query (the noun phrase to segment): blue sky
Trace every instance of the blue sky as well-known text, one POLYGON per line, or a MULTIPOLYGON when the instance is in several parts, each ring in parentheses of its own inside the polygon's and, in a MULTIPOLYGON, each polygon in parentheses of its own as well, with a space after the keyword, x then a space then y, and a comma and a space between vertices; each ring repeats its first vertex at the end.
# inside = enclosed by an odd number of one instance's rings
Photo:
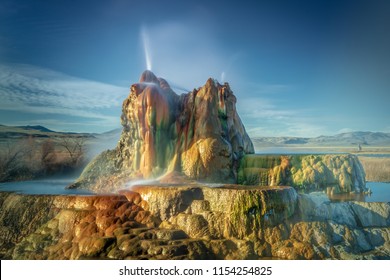
POLYGON ((130 85, 138 80, 141 73, 146 67, 145 44, 148 50, 152 71, 168 80, 178 94, 204 84, 209 76, 229 83, 238 99, 237 108, 250 136, 310 136, 329 135, 347 131, 390 131, 390 1, 246 1, 141 1, 38 1, 0 0, 0 124, 16 125, 39 124, 55 130, 86 132, 103 132, 120 126, 121 103, 128 94, 130 85))

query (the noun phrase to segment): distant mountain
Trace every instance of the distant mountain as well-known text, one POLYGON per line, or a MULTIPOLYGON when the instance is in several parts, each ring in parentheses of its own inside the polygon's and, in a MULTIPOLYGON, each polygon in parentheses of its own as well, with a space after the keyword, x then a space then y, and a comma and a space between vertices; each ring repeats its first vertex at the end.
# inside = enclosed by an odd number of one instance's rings
MULTIPOLYGON (((342 133, 331 136, 326 136, 322 135, 314 138, 302 137, 253 137, 252 141, 255 146, 262 147, 296 147, 300 146, 305 147, 338 147, 356 146, 360 144, 362 146, 390 146, 390 133, 378 132, 369 132, 357 131, 353 132, 342 133)), ((0 138, 21 138, 29 136, 47 138, 52 137, 71 136, 92 138, 96 138, 96 142, 105 141, 108 147, 113 147, 119 139, 123 128, 118 128, 102 133, 88 133, 60 132, 54 131, 40 125, 14 126, 0 125, 0 138)))
POLYGON ((81 137, 94 138, 95 136, 94 134, 88 133, 60 132, 54 131, 47 128, 43 126, 38 125, 34 126, 26 125, 28 126, 12 126, 0 125, 0 138, 20 138, 27 137, 31 136, 41 138, 57 137, 66 136, 72 136, 81 137))
POLYGON ((28 126, 17 126, 15 127, 27 130, 36 130, 44 132, 55 132, 43 126, 38 125, 34 126, 26 125, 28 126))
POLYGON ((358 131, 354 132, 343 133, 332 136, 321 136, 314 138, 312 138, 310 142, 313 144, 346 145, 355 145, 378 146, 390 146, 390 133, 376 132, 366 132, 358 131))
POLYGON ((336 135, 330 136, 321 136, 313 138, 293 137, 257 137, 251 138, 255 146, 276 147, 282 147, 291 145, 314 146, 312 147, 329 146, 356 146, 360 144, 362 146, 390 146, 390 133, 378 132, 367 132, 358 131, 354 132, 341 133, 336 135))
MULTIPOLYGON (((105 136, 109 137, 114 136, 120 136, 121 132, 122 132, 122 128, 118 128, 105 132, 98 134, 101 136, 105 136)), ((119 140, 119 137, 118 138, 119 140)))
POLYGON ((0 153, 4 145, 1 144, 18 141, 32 137, 36 140, 43 141, 47 139, 51 139, 54 141, 59 138, 66 137, 85 138, 85 146, 87 154, 87 158, 91 159, 98 154, 105 150, 115 148, 120 137, 122 129, 120 128, 115 129, 102 133, 84 133, 66 132, 62 132, 51 130, 43 126, 39 125, 13 126, 0 125, 0 153))

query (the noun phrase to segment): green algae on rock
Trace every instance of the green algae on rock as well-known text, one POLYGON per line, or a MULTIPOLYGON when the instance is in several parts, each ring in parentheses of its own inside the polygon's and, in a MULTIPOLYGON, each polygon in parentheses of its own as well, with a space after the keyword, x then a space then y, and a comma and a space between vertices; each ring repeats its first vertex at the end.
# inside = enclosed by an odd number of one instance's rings
POLYGON ((326 190, 335 193, 361 192, 365 190, 365 173, 359 160, 355 155, 347 154, 326 154, 322 155, 291 155, 287 156, 273 155, 246 155, 242 158, 238 172, 238 183, 246 185, 276 186, 281 185, 289 185, 294 187, 299 190, 326 190))
POLYGON ((91 188, 96 191, 110 191, 122 188, 128 180, 136 178, 154 178, 172 172, 180 172, 189 179, 193 179, 214 182, 235 183, 237 167, 242 156, 246 154, 254 153, 253 145, 236 111, 236 98, 230 88, 228 82, 222 85, 210 78, 204 86, 186 94, 176 95, 163 78, 157 78, 151 71, 146 71, 141 75, 140 82, 132 85, 130 93, 123 103, 121 120, 123 128, 121 137, 115 150, 103 153, 87 166, 78 180, 72 187, 91 188))
POLYGON ((8 215, 0 215, 0 221, 3 239, 0 254, 1 259, 186 259, 253 259, 270 258, 293 259, 390 259, 390 203, 363 203, 353 202, 331 203, 325 194, 298 194, 292 187, 275 187, 271 188, 224 185, 218 187, 190 186, 138 186, 132 191, 124 191, 118 195, 70 196, 24 195, 0 193, 0 200, 8 215), (18 207, 6 207, 15 201, 25 201, 18 207), (10 222, 10 217, 24 217, 19 221, 10 222), (35 204, 33 213, 29 207, 35 204))
POLYGON ((229 184, 235 184, 267 186, 292 186, 298 190, 325 190, 330 193, 364 192, 365 188, 365 175, 361 164, 356 156, 347 154, 305 155, 253 155, 254 151, 253 145, 236 110, 236 98, 227 83, 222 85, 212 79, 208 79, 205 85, 186 94, 177 95, 163 78, 157 78, 151 71, 145 71, 141 76, 139 83, 133 84, 129 95, 123 103, 121 119, 123 130, 116 149, 104 152, 91 161, 76 182, 69 187, 92 189, 96 192, 116 191, 125 187, 127 182, 139 179, 162 178, 181 178, 178 183, 191 180, 229 184))

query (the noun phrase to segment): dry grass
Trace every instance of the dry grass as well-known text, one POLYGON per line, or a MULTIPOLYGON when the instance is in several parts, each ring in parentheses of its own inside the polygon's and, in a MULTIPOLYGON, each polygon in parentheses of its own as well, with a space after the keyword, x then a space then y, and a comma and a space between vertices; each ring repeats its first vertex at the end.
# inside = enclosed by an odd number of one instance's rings
POLYGON ((84 152, 84 139, 75 138, 47 139, 39 139, 31 136, 27 138, 5 139, 0 138, 0 182, 27 180, 55 174, 59 175, 73 172, 84 165, 85 161, 84 152))
POLYGON ((390 158, 370 157, 359 156, 359 159, 362 164, 366 174, 366 180, 368 181, 383 182, 390 182, 390 158))

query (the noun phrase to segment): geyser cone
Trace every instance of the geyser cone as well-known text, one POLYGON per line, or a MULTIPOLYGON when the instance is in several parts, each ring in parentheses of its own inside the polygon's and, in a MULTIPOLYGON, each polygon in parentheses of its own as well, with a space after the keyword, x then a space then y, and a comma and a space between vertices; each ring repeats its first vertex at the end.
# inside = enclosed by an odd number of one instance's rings
POLYGON ((145 70, 141 75, 139 82, 142 83, 154 83, 158 84, 159 82, 157 78, 152 71, 148 70, 145 70))
POLYGON ((190 179, 223 183, 232 183, 236 182, 238 162, 243 155, 254 152, 253 145, 236 111, 236 98, 227 83, 221 85, 210 78, 205 85, 197 90, 178 96, 164 79, 158 78, 150 71, 146 70, 141 75, 140 82, 132 85, 130 94, 123 103, 122 114, 122 124, 124 128, 116 150, 103 154, 87 167, 77 183, 85 185, 90 184, 95 191, 104 191, 123 188, 123 183, 135 178, 155 178, 173 171, 190 179), (100 163, 104 166, 115 166, 115 171, 105 175, 96 172, 100 163))

